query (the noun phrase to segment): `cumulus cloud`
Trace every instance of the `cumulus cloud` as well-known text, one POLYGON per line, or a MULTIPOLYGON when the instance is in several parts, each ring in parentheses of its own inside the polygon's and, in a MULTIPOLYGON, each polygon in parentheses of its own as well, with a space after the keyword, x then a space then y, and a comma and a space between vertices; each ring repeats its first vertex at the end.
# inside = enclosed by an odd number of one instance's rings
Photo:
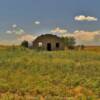
POLYGON ((25 40, 30 42, 34 40, 34 39, 37 37, 30 34, 24 34, 20 36, 17 38, 17 39, 21 41, 24 41, 25 40))
POLYGON ((76 39, 85 41, 89 41, 93 40, 95 35, 97 35, 97 33, 96 32, 92 32, 82 31, 77 32, 79 31, 75 32, 74 31, 74 35, 76 39))
POLYGON ((35 21, 34 24, 39 25, 40 23, 40 21, 35 21))
POLYGON ((4 40, 4 42, 2 39, 3 43, 8 44, 7 42, 8 40, 9 44, 19 44, 23 41, 25 40, 29 42, 30 43, 32 43, 33 40, 36 39, 37 36, 34 36, 30 34, 27 34, 24 30, 24 29, 19 26, 15 24, 11 25, 11 27, 9 28, 10 29, 6 31, 7 37, 7 41, 4 40), (9 41, 8 39, 9 37, 9 41))
POLYGON ((14 34, 19 35, 24 34, 25 33, 23 29, 22 28, 18 28, 18 29, 12 31, 14 34))
POLYGON ((62 36, 64 37, 74 37, 74 34, 72 33, 67 33, 62 36))
POLYGON ((73 35, 75 37, 76 41, 79 45, 80 43, 84 44, 88 44, 86 45, 91 44, 95 44, 95 46, 98 42, 100 46, 100 31, 98 30, 99 31, 95 31, 89 32, 91 31, 86 31, 82 30, 84 31, 80 30, 82 31, 78 30, 74 32, 73 35))
POLYGON ((13 24, 10 29, 6 31, 6 35, 7 34, 20 35, 25 33, 24 29, 23 29, 15 24, 13 24))
POLYGON ((78 15, 80 16, 75 16, 74 20, 75 19, 77 21, 98 21, 98 18, 90 16, 78 15))
POLYGON ((62 29, 58 27, 58 28, 52 30, 51 33, 54 34, 58 35, 58 36, 69 37, 74 37, 76 40, 76 44, 80 44, 91 45, 95 45, 99 44, 100 46, 100 31, 99 30, 95 31, 89 31, 79 30, 75 30, 75 31, 71 33, 66 30, 67 29, 62 29), (60 33, 64 33, 65 34, 62 34, 60 33), (60 36, 59 33, 61 34, 60 36), (56 33, 57 33, 57 34, 56 34, 56 33))
POLYGON ((17 26, 18 25, 14 24, 13 23, 12 28, 16 28, 17 26))
MULTIPOLYGON (((76 39, 76 43, 79 44, 91 45, 95 45, 99 44, 100 46, 100 30, 95 31, 91 31, 90 33, 90 31, 78 30, 75 31, 71 33, 68 31, 66 30, 68 29, 59 28, 61 27, 56 27, 56 28, 50 31, 49 33, 54 34, 60 36, 62 36, 67 37, 65 36, 70 37, 74 37, 76 39)), ((11 28, 12 29, 7 30, 6 33, 7 34, 11 37, 11 36, 15 36, 18 43, 19 42, 26 40, 30 42, 34 40, 37 36, 34 36, 30 34, 26 34, 23 28, 20 28, 20 27, 16 25, 12 25, 11 28)))
POLYGON ((12 34, 12 31, 8 30, 7 29, 6 34, 12 34))
POLYGON ((58 34, 64 34, 68 32, 66 31, 68 30, 64 29, 58 27, 56 28, 52 30, 51 29, 51 33, 58 34))

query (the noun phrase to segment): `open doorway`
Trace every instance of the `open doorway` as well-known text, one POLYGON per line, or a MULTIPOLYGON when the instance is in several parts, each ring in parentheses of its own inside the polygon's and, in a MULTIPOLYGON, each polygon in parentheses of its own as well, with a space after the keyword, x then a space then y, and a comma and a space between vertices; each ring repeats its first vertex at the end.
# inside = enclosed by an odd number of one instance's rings
POLYGON ((59 49, 60 45, 57 41, 56 46, 56 48, 59 49))
POLYGON ((47 50, 50 51, 52 50, 51 45, 51 43, 47 43, 47 50))

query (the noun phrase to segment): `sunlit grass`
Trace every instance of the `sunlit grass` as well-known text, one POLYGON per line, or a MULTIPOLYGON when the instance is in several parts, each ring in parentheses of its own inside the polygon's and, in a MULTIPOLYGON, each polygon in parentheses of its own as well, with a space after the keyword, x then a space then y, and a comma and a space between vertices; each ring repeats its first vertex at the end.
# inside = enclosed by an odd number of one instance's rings
MULTIPOLYGON (((1 98, 8 98, 8 97, 11 99, 0 99, 3 100, 14 100, 12 99, 11 98, 16 98, 16 96, 17 96, 23 100, 25 100, 25 98, 37 97, 37 98, 36 100, 40 100, 38 98, 43 98, 46 97, 51 99, 45 99, 47 100, 64 100, 60 98, 68 98, 68 100, 97 100, 100 96, 100 52, 90 51, 87 50, 85 51, 74 50, 70 51, 55 51, 51 52, 43 51, 36 51, 28 49, 20 48, 13 48, 9 47, 11 48, 0 49, 0 90, 1 98), (88 98, 93 98, 91 99, 86 99, 88 98)), ((16 100, 20 100, 18 99, 13 99, 16 100)))

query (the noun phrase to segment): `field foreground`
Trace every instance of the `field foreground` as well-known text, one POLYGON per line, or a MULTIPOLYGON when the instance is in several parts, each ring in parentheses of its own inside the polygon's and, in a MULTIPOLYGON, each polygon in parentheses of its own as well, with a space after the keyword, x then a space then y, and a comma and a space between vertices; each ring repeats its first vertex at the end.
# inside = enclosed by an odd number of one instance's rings
POLYGON ((21 48, 15 48, 12 47, 8 48, 0 48, 0 100, 100 100, 100 52, 92 51, 77 51, 79 50, 73 51, 57 51, 59 52, 53 51, 54 52, 37 51, 21 48))

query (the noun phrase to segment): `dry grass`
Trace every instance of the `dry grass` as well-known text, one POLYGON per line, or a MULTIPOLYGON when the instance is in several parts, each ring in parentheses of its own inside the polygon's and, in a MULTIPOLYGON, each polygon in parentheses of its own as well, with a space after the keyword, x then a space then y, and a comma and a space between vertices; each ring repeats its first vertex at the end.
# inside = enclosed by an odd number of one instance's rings
POLYGON ((65 51, 61 51, 55 52, 57 51, 50 52, 42 51, 38 52, 33 50, 17 47, 7 47, 4 49, 0 49, 0 100, 65 100, 99 100, 100 96, 100 52, 91 51, 87 50, 76 50, 68 51, 70 50, 65 51))

